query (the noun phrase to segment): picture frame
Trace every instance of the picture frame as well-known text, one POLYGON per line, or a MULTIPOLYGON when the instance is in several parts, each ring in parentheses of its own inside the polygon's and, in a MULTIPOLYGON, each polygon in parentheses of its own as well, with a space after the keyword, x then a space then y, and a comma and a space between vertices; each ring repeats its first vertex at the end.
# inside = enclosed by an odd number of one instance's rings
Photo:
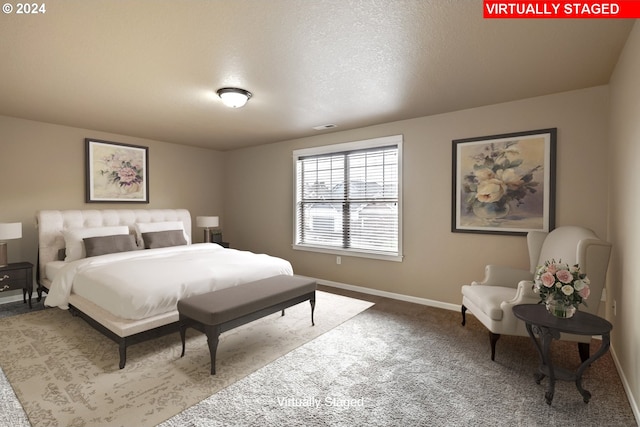
POLYGON ((94 139, 85 138, 86 175, 86 191, 85 202, 90 203, 149 203, 149 166, 148 147, 94 139))
POLYGON ((530 231, 551 231, 555 226, 555 181, 557 128, 544 129, 452 140, 452 232, 515 235, 525 235, 530 231))

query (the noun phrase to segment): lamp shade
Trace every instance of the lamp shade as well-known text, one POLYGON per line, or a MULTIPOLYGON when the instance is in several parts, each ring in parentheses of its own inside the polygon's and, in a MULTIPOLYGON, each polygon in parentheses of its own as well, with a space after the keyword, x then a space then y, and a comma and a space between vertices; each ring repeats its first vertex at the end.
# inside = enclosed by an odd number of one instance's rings
POLYGON ((0 223, 0 241, 14 239, 18 239, 22 237, 22 225, 20 221, 16 223, 0 223))
POLYGON ((250 92, 243 89, 237 88, 222 88, 217 91, 218 95, 226 106, 233 108, 240 108, 244 106, 252 95, 250 92))
POLYGON ((217 216, 200 216, 196 217, 196 225, 199 227, 209 228, 212 227, 218 227, 219 223, 219 217, 217 216))

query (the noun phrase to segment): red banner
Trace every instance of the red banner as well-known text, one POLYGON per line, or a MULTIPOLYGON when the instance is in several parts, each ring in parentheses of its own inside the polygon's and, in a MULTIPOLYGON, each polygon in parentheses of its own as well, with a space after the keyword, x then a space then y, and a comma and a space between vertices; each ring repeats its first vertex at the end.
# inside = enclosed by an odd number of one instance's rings
POLYGON ((603 18, 610 19, 614 18, 627 19, 640 18, 640 0, 602 1, 512 1, 483 0, 483 16, 490 19, 537 18, 559 18, 563 19, 580 18, 603 18))

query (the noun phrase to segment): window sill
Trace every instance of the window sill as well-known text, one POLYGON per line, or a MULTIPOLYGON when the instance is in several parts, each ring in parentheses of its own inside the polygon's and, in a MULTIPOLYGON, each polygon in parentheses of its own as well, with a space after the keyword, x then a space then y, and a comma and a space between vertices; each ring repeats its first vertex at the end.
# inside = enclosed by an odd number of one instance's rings
POLYGON ((319 253, 331 254, 341 256, 356 257, 398 262, 402 262, 403 258, 403 255, 385 254, 381 253, 341 249, 330 247, 309 246, 303 245, 293 244, 291 249, 319 253))

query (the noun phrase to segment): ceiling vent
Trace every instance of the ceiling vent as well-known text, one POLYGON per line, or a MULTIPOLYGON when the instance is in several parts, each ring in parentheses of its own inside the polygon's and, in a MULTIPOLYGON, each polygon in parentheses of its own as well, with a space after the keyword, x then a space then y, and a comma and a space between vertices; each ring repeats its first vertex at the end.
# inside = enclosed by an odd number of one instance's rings
POLYGON ((322 125, 313 127, 314 130, 324 130, 334 128, 338 127, 337 126, 336 124, 324 124, 326 125, 322 125))

